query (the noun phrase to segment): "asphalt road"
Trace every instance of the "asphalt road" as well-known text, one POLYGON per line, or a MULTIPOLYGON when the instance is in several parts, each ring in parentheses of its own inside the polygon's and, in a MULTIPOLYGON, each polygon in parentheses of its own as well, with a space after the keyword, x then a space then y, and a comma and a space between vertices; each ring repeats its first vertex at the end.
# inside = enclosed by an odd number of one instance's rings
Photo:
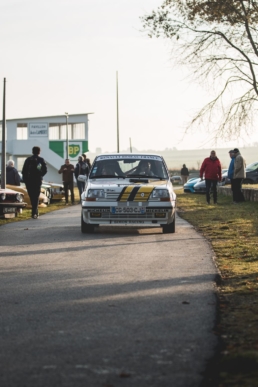
POLYGON ((215 276, 217 272, 212 258, 213 254, 205 240, 186 222, 177 217, 176 234, 162 234, 159 229, 100 228, 95 234, 84 235, 80 231, 80 206, 78 205, 44 215, 38 219, 9 224, 0 228, 0 387, 96 387, 196 387, 200 384, 207 360, 213 355, 217 341, 212 331, 215 321, 215 276))

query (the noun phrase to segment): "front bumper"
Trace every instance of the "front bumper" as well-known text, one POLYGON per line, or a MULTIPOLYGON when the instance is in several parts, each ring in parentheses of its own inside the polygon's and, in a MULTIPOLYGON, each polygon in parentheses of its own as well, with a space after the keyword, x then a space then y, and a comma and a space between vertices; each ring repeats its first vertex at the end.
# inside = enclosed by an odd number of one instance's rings
POLYGON ((143 207, 142 213, 135 213, 134 209, 138 207, 134 206, 117 206, 117 203, 111 203, 100 206, 99 203, 91 204, 90 206, 89 202, 82 202, 82 211, 83 221, 88 224, 97 225, 119 224, 142 225, 150 226, 153 225, 165 225, 169 224, 174 220, 175 212, 175 208, 169 202, 169 205, 164 205, 164 203, 160 203, 160 205, 154 204, 156 205, 143 207), (122 211, 118 213, 114 213, 114 208, 119 207, 122 211))

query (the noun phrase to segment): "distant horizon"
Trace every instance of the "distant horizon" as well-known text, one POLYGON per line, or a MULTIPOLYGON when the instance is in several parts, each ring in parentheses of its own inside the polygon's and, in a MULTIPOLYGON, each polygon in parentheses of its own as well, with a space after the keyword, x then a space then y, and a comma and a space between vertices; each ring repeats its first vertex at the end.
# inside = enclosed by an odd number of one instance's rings
MULTIPOLYGON (((159 149, 157 150, 149 148, 150 149, 139 149, 135 147, 132 147, 132 152, 130 152, 130 148, 128 147, 127 149, 123 149, 118 152, 116 150, 110 151, 103 151, 100 147, 95 149, 95 151, 90 151, 90 149, 87 153, 95 154, 106 153, 121 153, 126 152, 126 153, 143 152, 152 152, 156 153, 163 152, 161 153, 168 152, 182 152, 201 151, 214 150, 216 151, 222 149, 234 149, 234 147, 223 146, 219 147, 214 147, 200 148, 182 149, 178 149, 175 147, 171 148, 159 149)), ((238 145, 234 146, 239 149, 241 153, 241 149, 252 148, 258 148, 258 142, 251 145, 249 144, 239 147, 238 145)))
MULTIPOLYGON (((223 168, 228 168, 230 160, 228 151, 233 148, 225 147, 222 148, 212 148, 200 149, 182 150, 178 150, 171 148, 167 148, 163 151, 150 149, 146 150, 140 150, 133 148, 133 153, 151 153, 158 154, 163 156, 169 169, 180 170, 185 163, 189 169, 199 170, 202 162, 204 158, 209 157, 211 149, 215 150, 223 168)), ((258 143, 254 146, 246 146, 239 149, 245 160, 247 165, 256 161, 258 161, 258 156, 257 151, 258 143), (248 152, 244 151, 248 149, 248 152)), ((111 153, 117 153, 116 151, 112 152, 107 152, 103 151, 99 152, 93 152, 87 151, 87 156, 91 159, 91 163, 95 157, 100 154, 111 153)), ((130 153, 128 148, 127 150, 122 150, 118 153, 130 153)), ((100 147, 95 149, 101 150, 100 147)))

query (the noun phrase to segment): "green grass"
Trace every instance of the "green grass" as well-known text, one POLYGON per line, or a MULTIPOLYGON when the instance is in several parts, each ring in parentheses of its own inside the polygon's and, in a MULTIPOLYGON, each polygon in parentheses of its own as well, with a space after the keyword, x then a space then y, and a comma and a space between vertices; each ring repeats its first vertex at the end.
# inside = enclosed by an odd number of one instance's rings
POLYGON ((218 309, 219 319, 214 331, 219 336, 221 344, 217 355, 210 364, 208 371, 209 378, 205 380, 204 387, 209 386, 225 387, 229 386, 240 387, 251 387, 258 386, 258 202, 246 202, 233 206, 231 197, 220 195, 218 199, 219 205, 207 205, 205 195, 187 194, 180 190, 177 194, 177 203, 180 216, 189 222, 208 239, 215 253, 215 261, 221 274, 220 281, 218 285, 218 309))

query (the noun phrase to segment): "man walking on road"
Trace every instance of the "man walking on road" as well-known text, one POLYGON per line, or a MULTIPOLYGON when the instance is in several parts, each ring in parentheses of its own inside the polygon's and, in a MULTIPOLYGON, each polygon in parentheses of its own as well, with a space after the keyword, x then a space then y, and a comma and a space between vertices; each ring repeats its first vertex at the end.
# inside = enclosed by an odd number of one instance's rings
POLYGON ((74 203, 74 191, 73 182, 74 170, 74 166, 71 164, 69 159, 66 159, 64 165, 62 165, 58 172, 60 175, 62 172, 62 176, 65 194, 65 200, 67 205, 68 203, 68 190, 70 190, 71 194, 71 201, 73 205, 74 203))
POLYGON ((45 161, 40 155, 40 147, 34 146, 32 150, 33 155, 27 158, 24 163, 22 171, 23 176, 23 180, 25 183, 30 199, 32 207, 32 218, 36 220, 39 216, 38 209, 38 204, 41 188, 42 181, 42 177, 47 173, 47 167, 45 161))
POLYGON ((212 188, 213 194, 213 198, 214 204, 217 204, 217 185, 218 181, 221 181, 221 164, 219 160, 216 155, 216 153, 213 149, 210 154, 210 157, 204 159, 200 171, 200 178, 203 179, 203 175, 205 177, 206 189, 206 196, 207 204, 210 204, 210 192, 212 188))
POLYGON ((244 159, 241 155, 239 151, 239 149, 235 148, 234 151, 235 162, 234 163, 234 169, 232 183, 233 199, 233 203, 236 204, 240 202, 244 202, 245 200, 244 196, 242 192, 242 182, 243 180, 246 176, 245 168, 246 164, 244 159))

